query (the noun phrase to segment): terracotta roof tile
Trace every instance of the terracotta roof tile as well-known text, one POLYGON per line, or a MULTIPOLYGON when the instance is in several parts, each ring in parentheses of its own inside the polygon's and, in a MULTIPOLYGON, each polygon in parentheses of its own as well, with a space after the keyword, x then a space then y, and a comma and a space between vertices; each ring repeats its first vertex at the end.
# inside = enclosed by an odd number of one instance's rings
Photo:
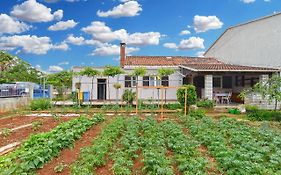
POLYGON ((130 66, 183 66, 198 71, 271 71, 273 72, 278 71, 277 69, 260 67, 243 66, 239 65, 227 64, 218 60, 214 58, 191 57, 175 56, 169 57, 171 56, 127 56, 125 60, 125 65, 130 66))

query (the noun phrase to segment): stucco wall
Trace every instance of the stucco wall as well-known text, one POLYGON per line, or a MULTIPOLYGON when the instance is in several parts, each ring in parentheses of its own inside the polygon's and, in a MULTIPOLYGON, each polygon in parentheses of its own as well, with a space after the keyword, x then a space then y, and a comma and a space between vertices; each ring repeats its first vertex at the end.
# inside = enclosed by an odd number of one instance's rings
POLYGON ((25 106, 29 105, 29 104, 31 100, 31 98, 29 97, 17 97, 15 98, 0 98, 0 112, 5 112, 14 110, 25 106))
POLYGON ((270 67, 281 68, 281 21, 281 14, 277 14, 277 15, 243 25, 237 27, 231 28, 223 34, 219 40, 206 52, 205 57, 215 57, 222 61, 229 63, 236 64, 254 66, 270 67))

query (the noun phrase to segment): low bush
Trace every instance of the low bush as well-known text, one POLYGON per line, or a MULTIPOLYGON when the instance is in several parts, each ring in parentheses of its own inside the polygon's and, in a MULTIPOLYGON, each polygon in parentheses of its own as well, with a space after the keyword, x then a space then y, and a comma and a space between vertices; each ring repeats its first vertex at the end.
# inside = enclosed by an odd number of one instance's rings
POLYGON ((52 107, 51 102, 51 101, 52 100, 48 99, 40 98, 42 99, 37 99, 32 101, 30 105, 30 109, 34 111, 37 110, 43 110, 50 109, 52 107))
POLYGON ((247 116, 250 120, 263 121, 281 121, 281 112, 279 111, 272 111, 260 109, 255 110, 247 111, 247 116))
POLYGON ((215 105, 214 101, 212 100, 204 99, 206 100, 201 100, 197 102, 197 107, 209 108, 213 108, 215 105))
POLYGON ((233 114, 237 115, 241 114, 240 110, 236 108, 232 108, 231 110, 230 108, 228 112, 231 114, 233 114))
POLYGON ((203 110, 197 109, 199 110, 191 110, 189 114, 189 116, 196 119, 200 119, 204 117, 206 117, 205 111, 203 110))
POLYGON ((166 106, 165 107, 170 110, 175 110, 183 108, 182 107, 180 103, 169 103, 171 104, 166 104, 166 106))

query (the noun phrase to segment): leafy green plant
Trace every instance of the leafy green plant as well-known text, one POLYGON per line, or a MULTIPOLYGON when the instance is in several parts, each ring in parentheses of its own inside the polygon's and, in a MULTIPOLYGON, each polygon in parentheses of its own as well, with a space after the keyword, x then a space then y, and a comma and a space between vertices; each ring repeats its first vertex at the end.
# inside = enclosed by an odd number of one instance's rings
POLYGON ((1 135, 5 136, 3 137, 7 137, 12 133, 11 129, 7 128, 3 128, 1 132, 1 135))
POLYGON ((111 123, 106 126, 103 131, 97 138, 93 140, 92 145, 88 147, 82 148, 78 159, 71 166, 71 174, 78 175, 85 175, 92 174, 95 168, 99 167, 105 164, 106 162, 105 157, 114 143, 118 137, 122 132, 123 131, 126 120, 122 117, 116 117, 111 123))
POLYGON ((196 104, 197 104, 197 107, 209 108, 213 108, 215 105, 214 101, 212 100, 205 99, 205 100, 198 101, 196 104))
POLYGON ((43 124, 43 122, 41 121, 33 121, 32 123, 32 127, 33 131, 36 131, 40 129, 40 128, 43 124))
POLYGON ((60 121, 61 120, 61 116, 55 113, 53 114, 52 115, 54 120, 56 121, 60 121))
POLYGON ((34 174, 36 169, 42 168, 44 164, 51 160, 53 157, 58 156, 62 149, 67 147, 71 147, 75 140, 81 137, 82 134, 93 125, 97 123, 94 119, 89 119, 83 116, 78 118, 62 123, 54 129, 49 132, 32 135, 25 141, 21 144, 20 148, 16 149, 15 151, 8 154, 4 156, 0 157, 0 170, 1 174, 34 174))
POLYGON ((196 119, 200 119, 204 117, 206 117, 205 111, 200 109, 196 110, 191 110, 189 114, 189 116, 196 119))
POLYGON ((54 172, 59 173, 63 172, 64 168, 68 166, 67 165, 62 163, 63 162, 60 163, 56 166, 54 168, 54 172))
POLYGON ((170 110, 175 110, 183 108, 182 107, 180 103, 168 103, 170 104, 166 104, 165 107, 170 110))
POLYGON ((122 96, 122 100, 128 104, 126 105, 132 105, 134 100, 136 99, 136 92, 134 92, 130 89, 131 90, 127 89, 126 89, 123 94, 122 96))
POLYGON ((30 105, 30 109, 34 111, 37 110, 43 110, 50 109, 52 106, 51 101, 50 99, 46 99, 42 98, 40 99, 36 99, 31 101, 30 105))
POLYGON ((185 105, 185 96, 187 92, 187 99, 186 101, 187 109, 189 109, 190 105, 196 104, 197 97, 196 90, 195 86, 191 85, 183 85, 182 87, 177 90, 177 97, 178 101, 182 106, 183 108, 185 105))
POLYGON ((228 112, 231 114, 233 114, 237 115, 241 114, 240 110, 236 108, 232 108, 231 110, 230 108, 228 112))

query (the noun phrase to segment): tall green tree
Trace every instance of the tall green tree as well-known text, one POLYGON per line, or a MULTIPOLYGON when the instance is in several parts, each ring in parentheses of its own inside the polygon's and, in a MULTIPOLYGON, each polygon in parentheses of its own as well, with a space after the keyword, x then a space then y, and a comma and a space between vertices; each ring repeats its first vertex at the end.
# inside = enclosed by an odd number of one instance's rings
POLYGON ((278 102, 281 102, 281 79, 280 75, 276 74, 275 73, 272 77, 267 80, 263 81, 258 83, 253 87, 249 89, 245 89, 245 90, 241 92, 239 96, 243 99, 250 93, 256 93, 261 94, 261 95, 263 99, 267 99, 270 103, 274 101, 275 108, 274 106, 275 111, 276 111, 278 106, 278 102))
POLYGON ((80 73, 80 75, 89 77, 89 79, 90 77, 92 81, 91 84, 92 84, 91 91, 91 102, 92 100, 93 95, 94 83, 94 78, 101 73, 99 71, 94 69, 90 67, 85 67, 80 73))
POLYGON ((114 66, 108 65, 108 67, 107 65, 103 71, 103 75, 108 77, 107 81, 108 89, 108 94, 109 100, 111 100, 110 95, 110 87, 109 82, 110 84, 109 79, 110 77, 114 77, 123 73, 125 72, 118 66, 114 66))
POLYGON ((139 68, 135 68, 132 73, 133 74, 131 75, 136 77, 136 81, 137 87, 139 82, 139 77, 142 77, 146 75, 147 71, 148 70, 144 67, 137 67, 139 68))
POLYGON ((53 85, 56 90, 57 88, 58 94, 58 96, 64 98, 66 90, 66 89, 71 88, 72 84, 73 71, 62 71, 57 73, 51 74, 50 73, 47 77, 47 84, 49 84, 53 85))

